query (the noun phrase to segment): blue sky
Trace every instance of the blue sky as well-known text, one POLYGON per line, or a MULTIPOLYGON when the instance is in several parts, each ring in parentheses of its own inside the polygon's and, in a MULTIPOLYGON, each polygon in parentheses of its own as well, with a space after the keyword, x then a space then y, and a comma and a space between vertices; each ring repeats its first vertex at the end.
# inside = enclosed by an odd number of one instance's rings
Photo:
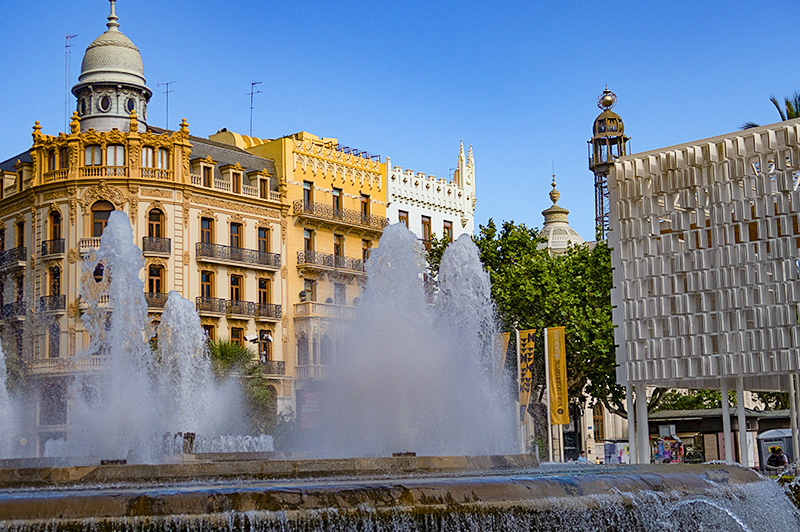
MULTIPOLYGON (((597 113, 596 98, 606 85, 620 97, 615 111, 622 116, 635 153, 734 131, 746 120, 764 124, 779 120, 768 96, 782 97, 800 88, 796 62, 798 10, 795 2, 680 2, 541 2, 537 1, 305 2, 173 0, 119 0, 116 7, 122 30, 142 52, 147 81, 154 93, 149 109, 149 124, 165 126, 165 100, 157 84, 175 80, 170 97, 170 128, 186 116, 193 134, 207 136, 224 127, 247 134, 249 126, 249 91, 252 80, 264 82, 255 98, 254 135, 269 138, 304 130, 339 139, 341 143, 393 158, 391 163, 446 178, 455 166, 459 141, 474 145, 478 191, 477 224, 492 218, 541 226, 553 164, 562 196, 559 204, 571 210, 570 221, 586 240, 594 238, 593 178, 587 167, 587 142, 597 113)), ((76 81, 85 47, 106 29, 107 0, 0 1, 0 54, 3 76, 0 106, 0 161, 28 148, 34 119, 51 135, 64 129, 64 36, 75 33, 70 86, 76 81)))

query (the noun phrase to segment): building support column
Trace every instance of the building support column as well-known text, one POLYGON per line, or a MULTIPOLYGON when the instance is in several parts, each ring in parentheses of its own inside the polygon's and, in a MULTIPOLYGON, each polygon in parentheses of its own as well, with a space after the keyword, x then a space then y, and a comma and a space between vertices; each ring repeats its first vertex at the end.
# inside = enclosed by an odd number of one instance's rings
POLYGON ((722 420, 723 424, 724 458, 727 461, 734 462, 735 460, 733 456, 733 446, 731 428, 730 409, 728 393, 729 389, 728 379, 724 378, 721 381, 722 420))
POLYGON ((638 443, 637 453, 638 463, 643 464, 650 463, 649 434, 646 393, 644 384, 638 383, 635 387, 636 394, 635 398, 636 404, 637 433, 638 443))
MULTIPOLYGON (((796 422, 798 429, 798 436, 800 436, 800 374, 790 374, 790 378, 793 379, 795 390, 795 400, 797 412, 796 413, 796 422)), ((800 449, 798 453, 794 458, 796 460, 800 460, 800 449)), ((798 441, 798 446, 800 446, 800 437, 796 438, 795 439, 793 434, 794 441, 798 441)))
POLYGON ((739 431, 740 462, 743 466, 748 467, 748 457, 747 434, 744 391, 743 384, 743 377, 739 376, 736 380, 736 387, 737 407, 739 431))
POLYGON ((637 456, 637 443, 635 425, 635 417, 633 393, 633 387, 629 381, 625 384, 626 396, 627 418, 628 428, 627 426, 629 443, 629 459, 631 464, 638 463, 637 456))
POLYGON ((795 374, 791 373, 789 375, 789 391, 790 413, 790 423, 792 442, 792 454, 793 460, 797 460, 800 453, 800 443, 798 439, 797 404, 796 391, 795 374))

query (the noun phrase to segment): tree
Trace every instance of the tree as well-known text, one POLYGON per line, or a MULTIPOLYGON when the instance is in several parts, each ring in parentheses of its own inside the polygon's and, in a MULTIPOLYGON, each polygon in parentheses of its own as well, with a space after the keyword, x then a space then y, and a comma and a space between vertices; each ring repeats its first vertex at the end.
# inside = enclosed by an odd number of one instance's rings
MULTIPOLYGON (((773 95, 770 96, 770 100, 776 108, 780 116, 782 121, 790 120, 796 118, 800 118, 800 91, 796 91, 789 97, 784 98, 783 107, 777 98, 773 95)), ((759 127, 759 124, 752 122, 746 122, 741 125, 741 130, 759 127)))
MULTIPOLYGON (((658 407, 657 410, 692 410, 722 408, 722 398, 720 390, 712 390, 700 389, 683 391, 675 390, 670 390, 665 394, 658 407)), ((729 391, 729 404, 736 407, 736 395, 734 390, 729 391)))
POLYGON ((209 350, 211 357, 213 372, 218 380, 230 377, 237 376, 241 379, 244 388, 245 408, 245 414, 250 420, 254 429, 261 433, 271 433, 275 430, 278 420, 276 410, 276 397, 265 376, 259 363, 254 361, 255 355, 250 348, 228 340, 209 341, 209 350))

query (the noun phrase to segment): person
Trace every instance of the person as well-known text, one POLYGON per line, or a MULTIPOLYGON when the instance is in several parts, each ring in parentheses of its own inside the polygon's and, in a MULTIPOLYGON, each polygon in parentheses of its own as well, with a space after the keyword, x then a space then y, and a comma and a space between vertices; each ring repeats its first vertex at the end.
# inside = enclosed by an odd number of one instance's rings
POLYGON ((789 462, 788 458, 782 451, 781 446, 775 446, 770 448, 771 454, 767 461, 767 465, 768 469, 782 469, 787 466, 789 462))
POLYGON ((585 451, 580 451, 579 458, 578 456, 577 462, 580 463, 588 463, 588 462, 585 451))

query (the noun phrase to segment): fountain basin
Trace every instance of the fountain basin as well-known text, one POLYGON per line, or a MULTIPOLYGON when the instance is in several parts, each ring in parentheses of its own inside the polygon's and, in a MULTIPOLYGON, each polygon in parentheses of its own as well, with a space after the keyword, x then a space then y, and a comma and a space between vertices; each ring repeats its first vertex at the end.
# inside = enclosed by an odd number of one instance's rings
MULTIPOLYGON (((35 490, 7 488, 0 490, 0 530, 207 530, 221 527, 250 530, 559 530, 679 530, 699 529, 785 531, 798 530, 798 513, 778 486, 750 470, 733 465, 532 467, 528 457, 497 456, 489 457, 409 457, 365 459, 175 464, 152 466, 99 466, 92 468, 70 468, 57 474, 38 473, 40 483, 52 486, 35 490)), ((29 472, 17 471, 16 478, 34 478, 29 472)))

